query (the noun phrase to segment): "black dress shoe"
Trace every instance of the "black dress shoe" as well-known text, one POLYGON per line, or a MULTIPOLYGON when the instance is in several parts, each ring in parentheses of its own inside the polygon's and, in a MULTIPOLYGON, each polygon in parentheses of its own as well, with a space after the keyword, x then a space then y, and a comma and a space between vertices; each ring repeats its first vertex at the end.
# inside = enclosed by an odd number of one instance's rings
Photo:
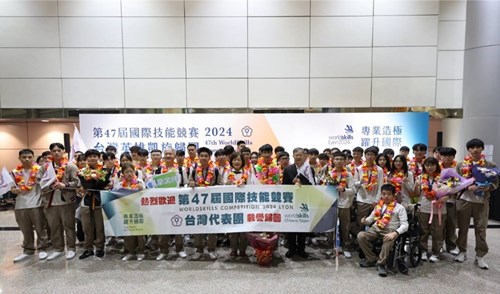
POLYGON ((300 252, 298 252, 298 255, 302 258, 307 259, 309 256, 309 254, 304 251, 300 252))
POLYGON ((101 258, 103 258, 105 254, 104 250, 96 250, 96 257, 101 258))
POLYGON ((94 254, 93 250, 85 250, 82 255, 79 256, 79 259, 82 260, 94 255, 94 254))
POLYGON ((287 258, 291 258, 295 255, 295 251, 289 250, 288 250, 285 255, 287 258))
POLYGON ((377 271, 379 276, 384 277, 388 276, 387 275, 387 271, 385 267, 385 265, 378 264, 377 267, 377 271))
POLYGON ((377 261, 371 261, 365 260, 361 260, 359 263, 360 266, 365 268, 370 267, 375 267, 377 263, 377 261))

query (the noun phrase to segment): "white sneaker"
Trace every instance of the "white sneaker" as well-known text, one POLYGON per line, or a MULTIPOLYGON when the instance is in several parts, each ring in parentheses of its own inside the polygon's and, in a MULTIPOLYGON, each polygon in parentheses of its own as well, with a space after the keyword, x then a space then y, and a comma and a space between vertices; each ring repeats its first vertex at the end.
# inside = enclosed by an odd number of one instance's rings
POLYGON ((455 248, 449 251, 449 253, 456 256, 457 255, 461 252, 460 251, 457 246, 456 248, 455 246, 455 248))
POLYGON ((47 258, 48 256, 47 252, 43 251, 42 251, 40 252, 39 252, 38 256, 39 260, 43 260, 47 258))
POLYGON ((177 253, 178 257, 185 258, 187 257, 187 255, 185 251, 180 251, 177 253))
POLYGON ((477 264, 479 268, 484 269, 489 269, 489 267, 487 263, 485 262, 483 257, 476 257, 475 259, 475 263, 477 264))
POLYGON ((191 259, 194 260, 199 260, 201 258, 202 254, 203 253, 196 252, 192 255, 191 259))
POLYGON ((13 262, 18 262, 23 260, 29 257, 31 255, 23 253, 22 254, 18 256, 13 259, 13 262))
POLYGON ((138 254, 137 256, 137 260, 140 261, 144 260, 145 258, 145 254, 138 254))
POLYGON ((132 260, 135 256, 131 254, 128 254, 122 258, 122 261, 128 261, 132 260))
POLYGON ((423 251, 422 253, 422 257, 421 260, 423 261, 427 261, 428 259, 427 251, 423 251))
POLYGON ((161 253, 160 253, 156 259, 158 261, 160 261, 166 258, 167 256, 167 254, 161 253))
POLYGON ((460 252, 456 258, 455 256, 455 261, 462 263, 467 259, 467 257, 465 253, 466 252, 460 252))
POLYGON ((75 251, 71 250, 70 250, 68 251, 67 251, 66 255, 66 259, 68 260, 73 259, 76 255, 75 251))
POLYGON ((54 251, 56 252, 51 253, 47 258, 48 261, 53 260, 57 258, 62 255, 62 252, 54 251))
POLYGON ((350 259, 352 256, 352 254, 348 251, 344 251, 343 254, 347 259, 350 259))
POLYGON ((435 255, 431 255, 431 257, 429 259, 430 262, 435 263, 439 262, 439 258, 435 255))
POLYGON ((215 252, 209 252, 209 258, 212 260, 216 260, 217 258, 217 253, 215 252))

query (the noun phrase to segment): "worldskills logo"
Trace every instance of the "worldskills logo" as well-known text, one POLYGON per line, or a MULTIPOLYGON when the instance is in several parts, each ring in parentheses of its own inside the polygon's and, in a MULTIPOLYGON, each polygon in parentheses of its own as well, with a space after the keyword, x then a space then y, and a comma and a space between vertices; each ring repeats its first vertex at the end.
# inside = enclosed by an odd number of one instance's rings
POLYGON ((243 136, 246 137, 251 137, 252 133, 253 133, 253 129, 251 127, 247 126, 246 126, 241 129, 241 131, 243 136))
POLYGON ((354 135, 354 130, 352 125, 346 124, 344 129, 345 133, 344 134, 329 136, 328 139, 328 144, 333 146, 338 145, 349 145, 354 138, 353 133, 354 135))

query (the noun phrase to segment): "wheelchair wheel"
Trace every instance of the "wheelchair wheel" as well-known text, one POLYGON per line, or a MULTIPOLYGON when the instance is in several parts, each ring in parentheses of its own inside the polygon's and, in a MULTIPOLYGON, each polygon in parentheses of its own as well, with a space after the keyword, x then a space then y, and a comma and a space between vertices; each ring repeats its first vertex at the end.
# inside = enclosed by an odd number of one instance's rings
POLYGON ((398 270, 403 274, 408 275, 409 271, 409 269, 407 265, 404 261, 405 260, 398 260, 398 270))
POLYGON ((412 267, 416 267, 420 265, 422 257, 422 252, 420 247, 419 246, 418 242, 414 242, 410 244, 410 262, 412 266, 412 267))

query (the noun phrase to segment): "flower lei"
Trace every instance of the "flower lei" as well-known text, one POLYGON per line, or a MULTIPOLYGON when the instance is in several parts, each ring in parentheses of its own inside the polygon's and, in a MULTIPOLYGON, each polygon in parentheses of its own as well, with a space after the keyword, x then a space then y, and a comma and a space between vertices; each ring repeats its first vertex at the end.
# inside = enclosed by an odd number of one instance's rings
MULTIPOLYGON (((469 178, 472 176, 472 172, 473 162, 472 157, 469 155, 465 157, 460 171, 461 171, 463 177, 468 178, 469 178)), ((481 166, 485 166, 486 164, 485 155, 481 153, 481 157, 477 164, 477 165, 481 166)))
POLYGON ((337 185, 342 188, 346 190, 347 184, 348 173, 347 170, 344 166, 341 172, 338 172, 334 167, 331 172, 329 170, 329 175, 332 180, 333 180, 332 185, 337 185), (339 177, 340 175, 340 179, 339 181, 339 177))
POLYGON ((23 172, 24 169, 22 165, 18 165, 13 171, 15 181, 17 185, 21 191, 31 191, 36 184, 36 179, 40 166, 34 163, 30 169, 29 176, 27 183, 25 180, 23 172))
POLYGON ((194 165, 194 164, 198 164, 199 162, 199 158, 197 156, 193 159, 192 160, 189 156, 187 157, 186 157, 185 161, 185 165, 186 167, 190 167, 194 165))
POLYGON ((269 163, 265 163, 264 158, 260 157, 257 164, 255 167, 256 172, 256 176, 262 184, 270 184, 270 185, 278 183, 280 178, 280 170, 276 163, 272 161, 269 163))
MULTIPOLYGON (((457 165, 457 161, 455 160, 454 159, 450 167, 447 168, 455 168, 457 165)), ((446 168, 445 166, 444 168, 442 161, 439 162, 439 163, 441 170, 446 168)))
POLYGON ((210 186, 211 183, 214 176, 215 171, 214 173, 215 168, 213 162, 209 160, 209 165, 207 171, 207 173, 205 177, 203 177, 203 168, 199 165, 197 166, 195 171, 197 176, 197 180, 198 186, 210 186))
POLYGON ((248 172, 243 169, 241 178, 237 180, 236 179, 236 175, 233 169, 228 175, 228 180, 232 185, 236 185, 238 186, 243 184, 247 184, 248 174, 248 172))
POLYGON ((371 168, 367 167, 366 162, 362 165, 361 171, 362 169, 362 182, 365 189, 369 191, 373 191, 376 188, 377 184, 377 178, 378 172, 377 165, 373 164, 371 168))
POLYGON ((129 182, 125 177, 121 183, 122 187, 122 188, 127 189, 134 190, 138 190, 139 183, 136 175, 134 173, 134 175, 133 179, 129 182))
POLYGON ((88 181, 93 179, 102 181, 106 181, 106 174, 107 174, 106 170, 103 170, 103 165, 99 163, 98 163, 95 169, 92 168, 88 165, 81 169, 78 175, 88 181))
POLYGON ((363 162, 362 158, 359 165, 353 160, 349 164, 349 170, 350 170, 352 175, 353 175, 354 177, 355 173, 357 167, 364 164, 364 160, 363 162))
POLYGON ((432 173, 434 174, 430 175, 427 173, 423 173, 421 179, 421 189, 427 199, 431 201, 435 199, 436 197, 436 191, 432 190, 432 183, 430 182, 430 178, 434 179, 434 181, 438 181, 440 177, 440 173, 432 173))
POLYGON ((389 179, 390 183, 394 186, 396 190, 396 194, 398 194, 401 192, 402 188, 402 184, 405 177, 404 169, 400 171, 396 171, 396 172, 391 174, 389 179))
MULTIPOLYGON (((417 162, 416 162, 415 158, 416 157, 412 158, 409 164, 409 170, 412 171, 415 178, 422 174, 423 170, 422 170, 417 162)), ((425 156, 422 160, 422 163, 424 159, 425 161, 425 156)))
MULTIPOLYGON (((55 169, 57 181, 60 182, 62 181, 63 176, 65 172, 66 167, 68 163, 68 158, 64 156, 61 159, 59 164, 57 168, 55 169)), ((55 167, 55 163, 53 158, 51 156, 49 159, 50 162, 54 163, 54 167, 55 167)))
POLYGON ((144 175, 149 175, 153 174, 153 169, 151 164, 149 163, 147 163, 146 166, 141 166, 139 163, 136 167, 136 169, 140 170, 142 171, 144 175))
POLYGON ((396 205, 396 200, 395 200, 388 204, 386 210, 382 213, 382 209, 384 202, 384 200, 380 200, 376 205, 374 213, 376 224, 379 228, 384 229, 387 227, 394 213, 394 209, 396 205))
POLYGON ((167 166, 166 163, 163 163, 161 166, 161 174, 167 173, 169 170, 174 169, 178 169, 178 164, 174 162, 172 166, 167 166))

